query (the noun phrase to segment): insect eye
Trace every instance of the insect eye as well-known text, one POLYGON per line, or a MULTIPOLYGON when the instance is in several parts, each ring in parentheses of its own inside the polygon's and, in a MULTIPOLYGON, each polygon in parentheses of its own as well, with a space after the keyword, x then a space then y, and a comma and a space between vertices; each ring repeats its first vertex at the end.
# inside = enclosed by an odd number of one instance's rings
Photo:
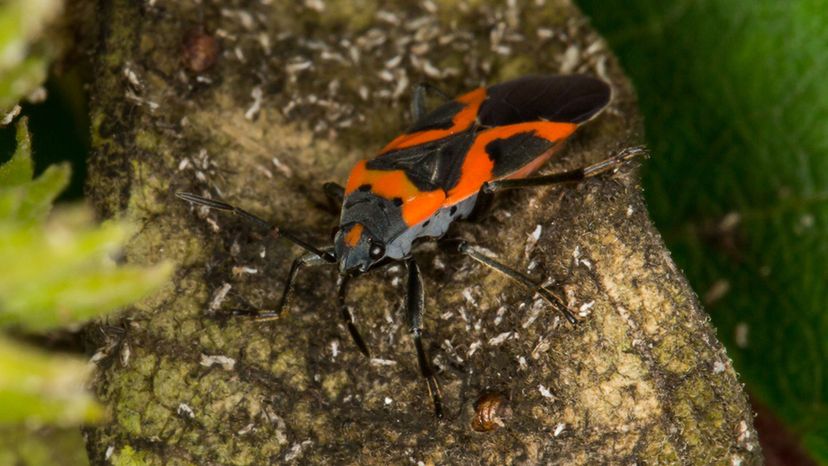
POLYGON ((385 246, 381 243, 375 243, 370 246, 369 253, 370 259, 376 260, 381 259, 385 254, 385 246))

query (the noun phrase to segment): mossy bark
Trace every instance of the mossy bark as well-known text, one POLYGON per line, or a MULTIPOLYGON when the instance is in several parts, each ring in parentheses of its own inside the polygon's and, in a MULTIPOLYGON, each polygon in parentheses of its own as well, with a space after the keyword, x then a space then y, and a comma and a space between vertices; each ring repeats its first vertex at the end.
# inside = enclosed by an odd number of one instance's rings
POLYGON ((170 257, 180 265, 174 280, 162 293, 89 332, 89 342, 106 353, 93 386, 111 410, 111 421, 88 432, 93 463, 104 463, 108 452, 157 464, 264 464, 289 460, 313 463, 533 464, 670 463, 697 464, 761 462, 751 412, 732 366, 699 304, 649 221, 633 168, 569 187, 552 187, 503 195, 482 222, 459 224, 451 234, 468 238, 539 278, 551 279, 582 317, 576 326, 565 324, 554 311, 490 270, 426 245, 416 253, 424 273, 427 298, 426 338, 442 384, 447 418, 436 422, 401 314, 404 276, 401 266, 378 270, 357 280, 349 300, 376 359, 363 359, 340 324, 333 305, 335 270, 307 270, 283 320, 266 323, 220 318, 223 309, 276 301, 295 249, 282 241, 265 240, 238 219, 194 210, 172 196, 179 189, 220 196, 324 245, 336 220, 318 187, 326 180, 344 181, 353 162, 369 156, 405 126, 411 83, 428 79, 453 95, 480 84, 531 73, 582 72, 596 74, 613 83, 612 107, 580 131, 546 171, 561 170, 601 159, 643 139, 633 91, 606 46, 568 0, 502 2, 212 2, 208 1, 148 2, 102 1, 97 22, 101 29, 91 93, 94 151, 88 193, 104 217, 130 215, 142 224, 124 259, 143 264, 170 257), (475 399, 487 389, 507 394, 513 414, 500 429, 481 434, 469 428, 475 399), (220 45, 214 66, 209 67, 211 40, 220 45))

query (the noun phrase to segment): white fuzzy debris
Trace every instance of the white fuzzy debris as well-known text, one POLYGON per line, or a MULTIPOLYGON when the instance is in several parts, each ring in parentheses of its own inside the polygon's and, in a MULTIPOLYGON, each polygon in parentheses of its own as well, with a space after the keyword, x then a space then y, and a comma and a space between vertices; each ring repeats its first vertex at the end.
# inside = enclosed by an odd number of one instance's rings
MULTIPOLYGON (((750 440, 751 434, 750 430, 746 421, 743 420, 738 423, 737 429, 737 441, 742 444, 746 444, 750 440)), ((748 451, 752 450, 752 445, 748 447, 748 451)))
POLYGON ((201 359, 200 364, 206 367, 210 367, 217 364, 222 366, 223 370, 229 371, 233 370, 236 362, 235 359, 226 356, 220 355, 211 355, 201 354, 201 359))
POLYGON ((191 407, 184 403, 180 403, 177 408, 177 414, 181 416, 185 416, 189 418, 194 418, 194 413, 191 407))
POLYGON ((298 458, 302 455, 304 449, 312 444, 312 441, 306 440, 300 443, 296 443, 291 446, 290 451, 286 454, 284 458, 286 462, 292 461, 298 458))
POLYGON ((703 299, 705 304, 709 305, 713 304, 718 301, 722 298, 729 292, 730 288, 730 284, 728 280, 724 279, 720 279, 715 281, 711 287, 706 292, 703 299))
POLYGON ((629 205, 626 211, 626 216, 629 217, 634 213, 634 209, 632 205, 629 205))
POLYGON ((290 167, 281 162, 278 158, 272 157, 271 161, 276 168, 278 170, 287 177, 292 177, 293 173, 290 167))
POLYGON ((544 307, 544 302, 542 299, 538 299, 533 302, 532 308, 526 321, 522 323, 522 328, 526 329, 532 325, 536 320, 544 307))
POLYGON ((585 317, 589 315, 589 313, 590 309, 594 306, 595 302, 594 300, 593 300, 583 304, 579 307, 579 316, 581 317, 585 317))
POLYGON ((323 12, 325 9, 325 3, 321 0, 304 0, 304 4, 306 8, 310 9, 317 12, 323 12))
POLYGON ((332 357, 332 360, 335 360, 339 353, 339 341, 337 340, 332 340, 330 344, 331 353, 332 357))
POLYGON ((113 445, 109 445, 111 446, 108 446, 105 452, 105 460, 109 460, 112 455, 113 455, 115 448, 113 445))
POLYGON ((577 45, 573 44, 568 47, 564 54, 562 58, 562 62, 560 68, 560 73, 565 74, 572 73, 577 66, 580 59, 580 50, 577 45))
POLYGON ((506 306, 501 306, 497 309, 496 314, 496 316, 494 320, 494 325, 497 326, 501 323, 506 310, 506 306))
POLYGON ((735 328, 735 336, 734 340, 738 348, 746 348, 749 343, 749 327, 747 323, 743 322, 739 322, 735 328))
POLYGON ((743 462, 743 458, 741 456, 737 455, 733 455, 731 458, 731 463, 730 461, 731 466, 741 466, 743 462))
POLYGON ((247 434, 254 430, 255 424, 251 422, 237 432, 238 435, 242 436, 247 434))
POLYGON ((12 122, 15 117, 19 115, 22 109, 21 105, 16 105, 0 119, 0 126, 5 126, 12 122))
MULTIPOLYGON (((217 222, 212 218, 207 218, 205 219, 208 224, 211 228, 216 233, 220 231, 220 228, 217 222)), ((206 209, 206 206, 200 206, 203 207, 206 209)))
POLYGON ((589 270, 592 270, 592 264, 590 260, 586 259, 581 259, 580 262, 583 265, 589 270))
POLYGON ((508 331, 500 334, 493 338, 489 339, 488 344, 491 346, 498 346, 508 339, 512 334, 513 333, 508 331))
POLYGON ((725 233, 729 232, 736 228, 741 222, 741 216, 739 212, 732 211, 726 214, 721 220, 718 225, 719 232, 725 233))
POLYGON ((130 84, 137 88, 141 88, 142 87, 141 83, 136 74, 129 66, 126 66, 123 71, 125 76, 130 84))
POLYGON ((384 400, 385 405, 387 406, 392 404, 393 403, 393 399, 389 397, 385 397, 384 400))
POLYGON ((178 169, 179 171, 184 170, 190 167, 191 163, 189 158, 184 158, 179 162, 178 169))
POLYGON ((553 432, 553 436, 557 437, 565 430, 566 424, 562 423, 558 423, 555 427, 554 431, 553 432))
POLYGON ((725 364, 720 361, 716 361, 713 366, 713 370, 714 374, 718 374, 724 372, 725 370, 725 364))
POLYGON ((122 367, 127 367, 129 363, 131 352, 129 344, 125 342, 122 347, 122 349, 120 355, 120 360, 122 367))
POLYGON ((528 366, 525 356, 521 356, 516 359, 518 359, 518 363, 521 370, 525 370, 529 367, 528 366))
POLYGON ((220 306, 226 297, 232 286, 231 284, 225 282, 219 289, 215 291, 212 298, 208 308, 208 312, 211 313, 215 312, 220 306))
POLYGON ((253 120, 258 113, 261 109, 263 98, 263 92, 261 86, 257 86, 252 89, 251 94, 252 99, 253 97, 253 102, 249 108, 245 111, 244 117, 248 120, 253 120))
POLYGON ((541 354, 546 352, 550 347, 550 343, 543 337, 541 337, 538 342, 533 349, 531 355, 532 359, 538 359, 541 354))
POLYGON ((538 389, 541 395, 545 398, 553 402, 556 398, 551 392, 548 388, 541 384, 538 384, 538 389))
POLYGON ((471 293, 471 289, 469 288, 465 288, 462 292, 463 297, 472 305, 475 306, 477 305, 477 301, 474 298, 471 293))
POLYGON ((111 346, 107 346, 98 350, 90 359, 89 362, 95 364, 107 357, 109 355, 109 351, 113 348, 111 346))
POLYGON ((289 75, 294 75, 297 73, 311 68, 313 64, 311 61, 306 60, 304 61, 294 62, 286 65, 285 69, 289 75))
POLYGON ((637 325, 632 319, 630 315, 628 310, 622 306, 618 305, 616 309, 624 322, 627 324, 630 329, 637 329, 637 325))
POLYGON ((539 223, 532 232, 528 234, 528 238, 524 250, 524 255, 528 256, 537 243, 541 235, 542 231, 542 227, 539 223))
POLYGON ((477 340, 470 345, 468 350, 467 353, 467 357, 471 357, 476 351, 482 347, 482 342, 478 340, 477 340))
POLYGON ((580 257, 580 247, 576 246, 574 250, 572 255, 573 257, 573 262, 574 266, 578 266, 579 265, 580 257))
POLYGON ((247 266, 234 266, 231 271, 234 276, 240 276, 246 274, 258 274, 258 269, 253 267, 247 266))
POLYGON ((398 363, 394 360, 377 358, 373 358, 369 361, 371 365, 380 367, 383 366, 393 366, 397 364, 398 363))

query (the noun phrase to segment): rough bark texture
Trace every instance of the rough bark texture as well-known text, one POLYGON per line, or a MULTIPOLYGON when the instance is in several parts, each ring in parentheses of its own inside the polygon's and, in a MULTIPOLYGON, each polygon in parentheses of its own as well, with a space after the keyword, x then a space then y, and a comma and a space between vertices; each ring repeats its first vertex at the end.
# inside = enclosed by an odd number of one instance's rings
POLYGON ((405 126, 411 83, 427 79, 454 95, 477 85, 532 73, 587 72, 609 79, 615 91, 611 108, 582 129, 546 172, 595 161, 642 139, 633 91, 606 46, 568 0, 501 2, 381 2, 147 1, 117 0, 100 4, 97 21, 100 31, 91 108, 95 148, 88 193, 104 216, 132 215, 143 226, 126 253, 126 260, 146 264, 170 257, 180 265, 174 281, 163 292, 89 334, 90 343, 106 352, 94 387, 111 409, 111 422, 88 432, 93 463, 103 463, 108 451, 156 464, 263 464, 291 460, 305 463, 442 464, 759 463, 760 454, 749 408, 733 368, 700 306, 648 218, 633 168, 575 186, 507 193, 481 222, 458 225, 452 234, 468 238, 540 278, 551 278, 582 317, 576 326, 567 325, 553 310, 492 271, 426 245, 417 252, 424 273, 427 298, 426 338, 442 385, 447 419, 436 422, 401 314, 405 271, 398 265, 357 279, 349 300, 376 359, 368 361, 357 352, 333 309, 335 271, 329 268, 303 273, 286 317, 270 324, 219 318, 223 309, 276 301, 295 249, 282 241, 259 241, 255 232, 236 218, 197 211, 172 196, 178 189, 219 196, 325 244, 337 216, 328 211, 319 186, 326 180, 344 181, 350 164, 369 156, 405 126), (508 395, 514 415, 498 430, 481 434, 469 428, 477 396, 488 389, 508 395), (221 46, 215 65, 198 73, 211 53, 208 36, 221 46))

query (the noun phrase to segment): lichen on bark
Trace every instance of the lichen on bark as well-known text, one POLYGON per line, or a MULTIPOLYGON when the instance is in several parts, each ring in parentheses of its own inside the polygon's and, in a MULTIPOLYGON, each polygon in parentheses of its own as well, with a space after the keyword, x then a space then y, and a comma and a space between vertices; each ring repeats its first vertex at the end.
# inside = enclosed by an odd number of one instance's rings
POLYGON ((89 451, 99 464, 108 452, 125 451, 156 464, 262 464, 293 460, 311 463, 616 463, 756 463, 760 458, 750 410, 733 369, 697 301, 649 221, 633 167, 576 185, 504 194, 482 222, 459 224, 452 234, 471 239, 538 278, 551 278, 581 316, 579 325, 568 325, 550 308, 489 270, 426 245, 417 252, 424 274, 427 298, 426 338, 442 384, 447 419, 435 421, 401 313, 404 273, 399 265, 369 274, 357 280, 348 299, 376 359, 368 361, 357 352, 333 309, 335 272, 326 268, 305 273, 283 319, 268 323, 221 318, 221 309, 276 301, 296 247, 265 239, 238 219, 194 210, 172 196, 178 190, 214 194, 324 244, 336 221, 318 187, 326 180, 343 181, 352 163, 369 156, 405 126, 411 84, 426 79, 451 93, 529 73, 586 72, 611 81, 615 94, 610 109, 581 130, 546 171, 576 167, 642 141, 634 95, 611 53, 569 1, 497 2, 221 2, 216 1, 136 2, 117 0, 100 5, 98 57, 91 91, 94 153, 88 194, 104 216, 132 216, 144 225, 127 251, 126 260, 141 264, 171 257, 180 265, 172 285, 154 298, 89 331, 90 345, 107 347, 111 356, 99 368, 94 389, 111 410, 111 421, 89 431, 89 451), (481 434, 470 429, 476 397, 487 389, 507 393, 513 414, 500 429, 481 434), (217 40, 220 50, 212 68, 192 70, 193 34, 217 40))

